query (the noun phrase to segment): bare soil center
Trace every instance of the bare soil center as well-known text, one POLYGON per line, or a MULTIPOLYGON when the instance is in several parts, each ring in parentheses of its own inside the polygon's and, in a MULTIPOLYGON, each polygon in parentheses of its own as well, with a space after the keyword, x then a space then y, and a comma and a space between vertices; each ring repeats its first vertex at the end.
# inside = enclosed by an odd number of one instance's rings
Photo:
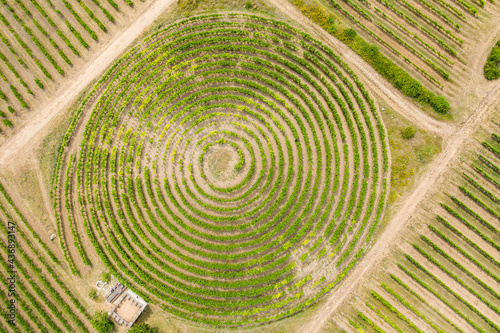
POLYGON ((236 163, 238 163, 239 159, 237 152, 231 147, 222 146, 214 149, 209 152, 206 157, 206 163, 208 170, 207 176, 218 182, 224 182, 234 180, 238 173, 235 167, 236 163))

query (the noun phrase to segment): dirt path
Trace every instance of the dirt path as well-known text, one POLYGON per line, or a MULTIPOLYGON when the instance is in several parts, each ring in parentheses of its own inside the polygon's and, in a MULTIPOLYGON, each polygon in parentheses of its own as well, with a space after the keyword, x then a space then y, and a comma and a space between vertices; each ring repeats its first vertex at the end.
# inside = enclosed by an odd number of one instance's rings
POLYGON ((68 105, 79 95, 81 91, 102 74, 105 69, 150 25, 168 7, 176 1, 174 0, 156 0, 150 4, 138 18, 132 22, 130 26, 115 37, 113 41, 109 43, 107 47, 102 50, 101 54, 88 63, 79 73, 75 73, 75 78, 69 86, 61 87, 56 94, 58 96, 37 110, 32 119, 24 126, 22 130, 8 139, 0 148, 0 166, 8 163, 11 157, 21 149, 45 127, 52 119, 65 110, 68 105))
POLYGON ((348 65, 355 70, 358 75, 362 80, 370 85, 370 91, 375 93, 382 97, 390 107, 415 124, 426 130, 434 132, 446 137, 455 132, 455 126, 441 122, 425 114, 407 98, 402 98, 402 95, 374 70, 370 65, 347 46, 303 15, 300 11, 286 0, 271 0, 270 2, 280 10, 287 14, 289 18, 301 24, 307 30, 318 37, 324 43, 335 50, 337 54, 344 59, 348 59, 348 65))
MULTIPOLYGON (((468 137, 476 130, 489 108, 493 106, 500 95, 500 81, 495 85, 487 85, 488 89, 476 107, 467 120, 460 126, 442 123, 428 116, 410 102, 403 98, 377 73, 362 59, 345 45, 308 19, 299 11, 285 0, 270 0, 274 5, 307 28, 328 45, 336 50, 339 55, 345 59, 349 59, 349 65, 357 70, 363 80, 369 83, 369 89, 383 97, 393 109, 411 121, 426 129, 440 134, 446 139, 445 147, 424 175, 415 189, 400 206, 398 212, 388 223, 378 240, 368 252, 349 274, 320 306, 315 316, 301 327, 297 332, 315 333, 320 332, 330 319, 335 310, 339 307, 349 294, 363 279, 385 256, 387 252, 391 247, 398 234, 410 219, 419 204, 433 188, 447 168, 450 162, 457 154, 468 137)), ((483 54, 479 57, 483 59, 487 56, 483 54)))

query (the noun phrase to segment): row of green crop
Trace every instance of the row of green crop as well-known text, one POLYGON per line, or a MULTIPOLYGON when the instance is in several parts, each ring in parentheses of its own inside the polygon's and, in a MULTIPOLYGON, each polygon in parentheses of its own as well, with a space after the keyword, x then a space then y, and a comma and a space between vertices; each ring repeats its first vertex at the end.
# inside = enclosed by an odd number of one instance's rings
POLYGON ((13 55, 15 56, 20 65, 27 69, 28 67, 26 63, 21 59, 19 55, 13 47, 9 40, 0 32, 0 38, 2 41, 13 55))
POLYGON ((379 333, 384 333, 385 331, 380 328, 367 317, 362 313, 360 312, 359 311, 358 315, 361 319, 364 322, 372 329, 376 332, 379 333))
MULTIPOLYGON (((2 311, 0 314, 4 319, 10 329, 15 332, 31 332, 36 330, 29 321, 25 318, 24 314, 28 314, 28 318, 33 313, 27 302, 23 298, 16 299, 19 306, 16 310, 17 312, 15 316, 16 322, 14 323, 8 315, 8 311, 2 311), (22 312, 18 310, 22 310, 22 312)), ((0 299, 3 304, 9 304, 10 300, 5 292, 0 288, 0 299)), ((48 329, 43 326, 40 320, 32 320, 33 323, 35 323, 36 327, 42 331, 48 329)), ((6 277, 4 278, 2 273, 0 275, 6 282, 6 277)), ((4 332, 10 331, 4 328, 4 332)))
MULTIPOLYGON (((500 297, 490 286, 486 284, 468 270, 449 255, 437 245, 430 240, 426 237, 422 235, 421 237, 423 241, 431 247, 435 251, 441 255, 459 269, 471 278, 482 287, 492 294, 495 298, 500 299, 500 297)), ((424 253, 417 248, 418 251, 427 257, 424 253)), ((485 272, 491 274, 487 269, 485 272)), ((492 276, 498 280, 498 278, 492 275, 492 276)))
MULTIPOLYGON (((25 82, 21 77, 17 71, 10 63, 7 58, 4 54, 0 52, 0 58, 19 81, 19 82, 22 86, 26 88, 26 90, 29 94, 33 95, 33 93, 26 83, 25 82)), ((3 73, 2 72, 2 77, 5 81, 5 77, 3 73)))
MULTIPOLYGON (((380 52, 376 46, 368 43, 354 32, 352 29, 342 30, 334 27, 328 31, 344 42, 363 58, 380 74, 404 94, 410 97, 415 98, 420 102, 429 105, 436 111, 440 113, 445 113, 449 112, 450 108, 449 102, 442 96, 436 95, 422 86, 422 84, 380 52)), ((441 86, 441 84, 419 67, 414 64, 377 35, 353 17, 352 19, 366 31, 393 52, 402 57, 416 69, 432 82, 441 86)), ((336 9, 342 9, 332 0, 330 1, 336 9)))
MULTIPOLYGON (((479 326, 467 316, 467 314, 463 312, 457 307, 456 302, 452 302, 448 296, 444 296, 443 294, 438 292, 420 278, 420 275, 415 274, 408 270, 404 265, 398 264, 398 267, 407 275, 418 284, 432 294, 451 309, 458 315, 469 323, 473 327, 479 332, 484 333, 488 332, 479 326)), ((456 293, 451 290, 448 286, 436 278, 432 280, 437 282, 438 285, 440 285, 449 293, 455 298, 474 312, 479 313, 479 315, 484 317, 480 312, 469 303, 456 293)), ((431 278, 435 278, 428 271, 417 263, 416 267, 420 269, 423 274, 428 274, 431 278)))
MULTIPOLYGON (((464 21, 468 20, 467 19, 465 15, 459 10, 454 6, 448 3, 443 0, 436 0, 442 7, 447 9, 452 12, 458 17, 464 21)), ((460 1, 464 2, 461 0, 460 0, 460 1)))
POLYGON ((0 19, 5 26, 9 31, 14 36, 17 41, 29 56, 37 65, 45 76, 50 79, 52 80, 52 76, 50 74, 42 64, 40 60, 34 56, 32 51, 29 47, 22 39, 19 35, 12 27, 3 14, 0 13, 0 19))
MULTIPOLYGON (((380 53, 376 45, 372 45, 366 42, 362 37, 357 35, 356 31, 352 29, 339 29, 332 23, 330 27, 326 30, 341 40, 372 65, 371 66, 394 85, 394 81, 390 80, 385 74, 376 64, 381 59, 387 62, 390 66, 391 76, 395 75, 399 76, 400 75, 408 76, 412 81, 419 82, 414 79, 405 71, 392 62, 391 60, 383 55, 377 54, 380 53)), ((397 50, 377 34, 367 27, 344 9, 339 4, 333 0, 329 0, 333 7, 339 10, 352 21, 362 28, 367 33, 389 50, 396 55, 402 58, 405 62, 409 64, 416 70, 432 83, 441 88, 443 87, 441 83, 423 69, 417 65, 407 57, 397 50)), ((401 90, 401 84, 395 87, 401 90)), ((401 83, 406 84, 405 80, 400 80, 401 83)), ((422 102, 426 103, 429 101, 428 98, 422 102)))
POLYGON ((409 310, 422 319, 434 329, 438 332, 441 333, 446 333, 446 332, 439 328, 433 321, 428 318, 414 306, 411 304, 404 298, 398 293, 385 283, 381 283, 381 286, 390 294, 409 310))
POLYGON ((97 35, 85 22, 73 8, 71 4, 67 1, 66 0, 62 0, 62 1, 67 9, 72 13, 75 18, 79 23, 89 34, 92 38, 93 39, 97 41, 98 40, 98 36, 97 35))
MULTIPOLYGON (((433 5, 429 2, 425 0, 416 0, 419 2, 425 7, 429 9, 430 11, 435 13, 436 15, 440 17, 450 25, 457 29, 461 28, 460 27, 459 24, 456 23, 451 19, 441 10, 433 5)), ((442 3, 441 4, 445 3, 446 5, 446 2, 438 0, 435 1, 442 3)), ((462 16, 460 17, 464 19, 466 18, 459 12, 462 16)), ((449 7, 454 8, 454 7, 448 5, 449 7)))
POLYGON ((484 75, 488 80, 494 80, 500 78, 500 67, 498 64, 500 61, 500 41, 498 41, 493 47, 487 59, 483 69, 484 75))
MULTIPOLYGON (((444 78, 449 81, 449 74, 424 55, 398 36, 390 29, 381 23, 379 22, 373 22, 390 37, 394 39, 400 44, 418 57, 437 72, 444 78)), ((405 28, 399 24, 398 27, 407 30, 404 32, 416 39, 425 46, 432 50, 432 47, 426 43, 416 35, 412 34, 405 28)), ((353 7, 361 14, 370 21, 372 21, 370 17, 363 15, 364 11, 358 7, 353 7)), ((394 24, 398 23, 391 19, 384 13, 383 14, 384 19, 388 19, 394 24)), ((376 12, 381 11, 377 8, 375 8, 376 12)))
MULTIPOLYGON (((463 186, 459 186, 460 191, 477 204, 493 216, 500 220, 500 214, 487 203, 463 186)), ((477 213, 473 210, 457 200, 453 200, 458 202, 459 206, 464 207, 463 209, 468 213, 473 216, 484 225, 491 230, 499 235, 500 233, 496 228, 489 223, 477 213)))
POLYGON ((399 311, 390 303, 386 300, 379 294, 373 290, 369 293, 388 310, 395 315, 401 320, 404 322, 415 331, 421 333, 425 333, 415 325, 410 319, 405 316, 399 311))
MULTIPOLYGON (((59 66, 55 60, 49 53, 43 45, 33 33, 31 30, 16 13, 13 7, 8 5, 5 0, 1 0, 0 2, 7 7, 7 10, 11 13, 12 17, 16 20, 26 33, 42 53, 53 66, 59 74, 64 75, 63 69, 59 66)), ((59 50, 59 47, 55 48, 59 50)), ((38 27, 42 27, 38 25, 38 27)))
POLYGON ((499 189, 500 189, 500 180, 498 180, 492 175, 488 172, 482 166, 474 165, 472 167, 474 170, 476 172, 483 177, 489 182, 495 186, 499 189))
MULTIPOLYGON (((86 187, 89 189, 90 189, 89 185, 90 186, 92 178, 90 175, 86 175, 85 178, 88 179, 86 187)), ((92 212, 92 211, 89 212, 84 215, 90 214, 88 215, 90 216, 97 216, 94 214, 102 214, 97 211, 92 212)), ((89 154, 88 159, 89 157, 89 161, 94 159, 91 158, 92 154, 88 151, 87 151, 89 154)), ((125 168, 125 173, 126 171, 128 175, 130 168, 125 168)), ((95 191, 93 190, 91 190, 87 193, 95 193, 95 191)), ((95 217, 92 217, 93 222, 91 223, 94 225, 95 225, 94 218, 95 217)), ((380 214, 381 210, 379 209, 381 208, 377 209, 378 214, 380 214)), ((379 203, 380 206, 380 201, 383 205, 384 201, 384 200, 380 200, 379 203)), ((110 250, 110 248, 106 246, 107 251, 111 251, 110 250)), ((92 172, 94 172, 98 171, 97 170, 94 166, 93 170, 96 170, 92 172)), ((158 189, 158 184, 157 184, 154 188, 158 189)), ((96 249, 101 248, 100 244, 96 249)), ((127 152, 128 157, 130 154, 130 149, 128 154, 127 152)), ((285 304, 285 302, 283 302, 282 305, 283 307, 285 304)), ((147 186, 146 187, 149 191, 149 186, 147 186)), ((291 300, 287 299, 286 302, 288 302, 291 300)), ((122 202, 125 198, 122 196, 123 200, 122 198, 122 202)), ((94 118, 93 120, 96 121, 98 120, 94 118)), ((301 308, 305 305, 301 305, 300 308, 301 308)), ((98 229, 95 231, 99 233, 98 229)), ((359 257, 358 254, 359 254, 358 252, 357 257, 359 257)), ((344 271, 344 275, 345 273, 347 271, 344 271)), ((349 268, 349 270, 351 266, 352 267, 351 265, 349 268)), ((296 310, 296 309, 297 308, 293 309, 296 310)), ((95 154, 94 156, 96 156, 95 154)), ((156 201, 155 199, 154 201, 156 201)), ((108 252, 110 253, 112 252, 108 252)), ((90 132, 89 133, 90 135, 90 132)), ((102 164, 102 161, 101 162, 102 164)), ((102 175, 101 176, 102 178, 102 175)), ((162 204, 163 206, 163 203, 162 204)), ((135 266, 134 267, 135 269, 135 266)))
POLYGON ((399 327, 393 320, 383 313, 379 307, 372 304, 370 302, 366 301, 366 305, 381 318, 395 330, 399 333, 405 333, 404 330, 399 327))
MULTIPOLYGON (((61 214, 58 210, 59 200, 54 202, 54 216, 56 220, 56 230, 59 235, 59 241, 65 260, 68 264, 70 271, 75 275, 79 275, 79 272, 74 261, 69 252, 68 243, 65 236, 63 223, 61 214)), ((67 214, 68 222, 73 235, 74 236, 76 235, 76 231, 72 224, 72 219, 71 214, 67 214)), ((64 190, 65 188, 65 194, 70 192, 71 185, 69 182, 65 182, 64 190)), ((81 249, 78 252, 81 254, 82 249, 77 236, 74 240, 76 247, 81 249)), ((66 198, 65 203, 65 207, 71 207, 70 199, 66 198)), ((68 162, 69 167, 68 171, 71 167, 72 162, 71 158, 68 162)))
MULTIPOLYGON (((423 273, 429 277, 435 282, 442 287, 449 293, 459 300, 482 319, 498 332, 500 332, 500 328, 492 321, 487 317, 479 310, 455 292, 446 284, 426 269, 414 259, 410 255, 406 254, 405 256, 410 262, 414 266, 418 269, 423 273)), ((482 301, 496 312, 495 307, 488 302, 483 297, 473 290, 467 285, 457 278, 452 274, 446 273, 453 278, 482 301)), ((473 326, 476 328, 478 326, 473 326)), ((442 269, 442 265, 440 268, 442 269)))
MULTIPOLYGON (((71 214, 67 214, 66 218, 67 217, 73 238, 73 244, 81 258, 82 262, 86 265, 92 265, 85 250, 82 245, 81 238, 77 230, 76 222, 71 214)), ((72 211, 72 203, 70 199, 70 194, 72 190, 73 180, 71 172, 73 164, 76 156, 72 155, 68 162, 64 188, 65 192, 65 207, 68 212, 72 211)), ((55 213, 56 220, 60 218, 59 214, 55 213)), ((65 243, 60 246, 66 247, 65 243)))
POLYGON ((417 50, 407 43, 401 38, 394 33, 388 28, 381 24, 377 22, 377 26, 391 37, 396 40, 400 44, 416 55, 429 66, 432 68, 442 76, 445 80, 449 80, 449 74, 426 57, 419 51, 417 50))
MULTIPOLYGON (((458 276, 445 267, 439 262, 426 252, 422 248, 416 244, 413 244, 413 246, 419 253, 436 266, 447 275, 475 296, 487 306, 492 309, 495 313, 499 314, 499 309, 487 299, 483 295, 472 288, 468 283, 464 281, 458 276)), ((472 274, 456 261, 451 262, 460 270, 465 273, 481 286, 487 290, 495 296, 498 296, 492 289, 486 286, 486 284, 472 274)), ((413 258, 409 257, 407 258, 413 263, 417 262, 413 258)), ((449 256, 445 258, 449 260, 451 259, 449 256)))
MULTIPOLYGON (((430 230, 450 246, 456 250, 465 257, 477 266, 483 271, 498 282, 500 281, 500 279, 497 275, 492 273, 489 269, 470 254, 463 249, 453 241, 453 240, 446 236, 440 231, 433 226, 429 225, 430 230)), ((421 235, 421 238, 426 242, 425 236, 421 235)), ((492 263, 494 264, 495 262, 493 259, 492 263)))
MULTIPOLYGON (((26 250, 20 251, 21 255, 20 259, 28 265, 31 269, 31 274, 25 276, 24 280, 29 281, 35 277, 39 280, 45 291, 36 292, 42 300, 46 300, 47 290, 50 295, 50 299, 58 303, 59 309, 63 309, 67 316, 71 318, 78 327, 84 329, 84 326, 75 311, 75 307, 79 311, 84 318, 89 319, 90 318, 80 300, 77 299, 66 285, 62 282, 53 268, 53 266, 49 266, 34 245, 33 241, 29 240, 21 228, 17 228, 17 233, 23 241, 29 248, 31 253, 35 255, 34 259, 29 257, 26 250), (70 303, 60 295, 49 280, 42 274, 42 269, 37 266, 35 262, 43 266, 43 271, 47 272, 58 286, 71 301, 70 303), (72 303, 74 308, 69 307, 72 303)), ((46 248, 46 244, 41 241, 35 233, 33 233, 33 238, 46 249, 45 253, 51 258, 52 264, 58 265, 59 263, 51 251, 46 248)), ((5 199, 10 203, 11 209, 15 211, 25 227, 30 227, 6 193, 2 191, 5 199)), ((0 208, 9 221, 15 221, 4 206, 0 202, 0 208)), ((53 311, 57 311, 55 307, 49 307, 53 311)))
MULTIPOLYGON (((428 22, 438 29, 440 31, 451 38, 456 42, 460 44, 463 44, 463 40, 453 34, 453 32, 447 29, 435 20, 430 17, 409 3, 405 0, 396 0, 401 3, 416 15, 416 16, 421 18, 428 22)), ((451 21, 451 25, 456 27, 457 28, 458 28, 456 24, 452 22, 451 21)), ((419 0, 422 1, 424 0, 419 0)))
POLYGON ((441 39, 425 27, 421 25, 413 19, 406 13, 400 10, 393 5, 389 2, 385 0, 379 0, 384 6, 388 8, 413 26, 417 29, 424 32, 426 35, 436 42, 447 52, 453 56, 457 58, 457 53, 447 44, 441 39))
POLYGON ((434 47, 426 42, 420 37, 416 34, 407 29, 404 25, 393 19, 389 16, 383 11, 378 8, 375 8, 375 11, 382 16, 383 16, 384 19, 389 21, 408 36, 410 36, 414 39, 418 41, 418 42, 429 50, 431 51, 442 60, 446 62, 446 63, 450 65, 454 65, 454 62, 449 59, 438 50, 434 47))
MULTIPOLYGON (((72 65, 71 61, 69 59, 63 51, 51 37, 49 34, 32 15, 31 13, 24 5, 21 0, 16 0, 16 2, 22 9, 25 13, 32 21, 40 32, 48 39, 51 44, 57 51, 61 57, 68 65, 72 65)), ((64 73, 59 73, 62 74, 64 73)))
POLYGON ((500 198, 498 197, 475 180, 467 174, 464 171, 463 175, 464 177, 470 184, 495 203, 500 204, 500 198))
MULTIPOLYGON (((258 295, 262 293, 265 280, 273 280, 272 275, 265 276, 263 282, 261 278, 256 281, 249 280, 239 281, 223 281, 199 279, 195 277, 191 277, 176 270, 172 269, 165 265, 160 261, 140 243, 136 235, 130 231, 139 229, 136 223, 133 229, 125 228, 128 234, 133 243, 141 249, 143 253, 165 271, 174 276, 179 277, 179 281, 172 280, 166 275, 158 271, 155 275, 159 276, 161 280, 177 287, 185 291, 189 291, 197 295, 203 295, 226 298, 231 297, 245 297, 247 292, 250 295, 258 295), (231 291, 226 296, 225 292, 214 290, 210 290, 210 287, 220 287, 225 286, 229 288, 240 288, 255 284, 260 287, 245 291, 240 289, 237 291, 231 291), (180 281, 189 281, 193 284, 208 288, 193 288, 180 281)), ((119 211, 117 214, 123 225, 127 222, 125 220, 128 215, 128 220, 134 223, 135 217, 129 205, 129 200, 131 193, 121 193, 121 202, 117 195, 112 195, 117 206, 122 205, 126 208, 126 215, 119 211)), ((109 219, 114 226, 115 233, 121 234, 120 228, 114 224, 114 213, 109 210, 110 205, 106 202, 108 199, 104 197, 104 205, 109 219)), ((155 272, 156 268, 144 261, 140 260, 149 271, 155 272)), ((130 192, 134 192, 132 181, 130 178, 126 185, 130 192)), ((101 185, 107 187, 102 181, 106 179, 106 174, 101 174, 101 185)), ((129 249, 131 254, 136 253, 125 243, 125 248, 129 249)), ((121 177, 124 187, 125 178, 121 177)), ((119 237, 123 242, 126 238, 119 237)), ((266 286, 269 290, 273 286, 266 286)))
MULTIPOLYGON (((217 295, 216 291, 205 290, 205 288, 196 288, 194 289, 187 286, 182 287, 182 283, 176 283, 172 280, 167 278, 169 277, 159 272, 155 275, 162 277, 162 281, 169 281, 178 288, 191 290, 193 291, 195 290, 199 293, 203 293, 205 292, 212 296, 212 297, 217 295)), ((165 291, 169 291, 168 294, 176 296, 182 299, 186 298, 190 300, 191 296, 179 294, 175 289, 171 289, 166 285, 162 283, 158 284, 153 282, 156 286, 165 291)), ((104 207, 106 208, 107 214, 114 228, 115 232, 119 232, 119 226, 115 222, 113 214, 109 209, 109 204, 105 204, 107 199, 103 199, 105 200, 104 207)), ((142 267, 148 268, 148 271, 155 271, 154 267, 139 259, 140 257, 133 255, 134 251, 126 244, 128 243, 123 244, 124 239, 122 238, 122 245, 123 245, 130 250, 134 259, 141 261, 143 263, 142 267)), ((218 303, 214 300, 206 299, 205 302, 210 305, 214 306, 218 303)), ((147 277, 149 275, 142 275, 145 280, 151 282, 156 280, 151 280, 151 278, 147 277)), ((122 198, 122 202, 129 197, 123 193, 122 198)), ((209 309, 201 310, 205 313, 209 313, 213 311, 209 309)), ((118 215, 120 219, 125 218, 119 211, 118 215)), ((203 300, 198 299, 198 304, 204 304, 203 300)), ((172 271, 171 274, 179 274, 178 272, 172 271)), ((254 289, 250 292, 259 292, 254 289)), ((132 239, 134 238, 134 234, 131 234, 132 239)), ((130 218, 133 219, 134 215, 130 218)), ((129 211, 128 214, 132 214, 129 211)), ((215 281, 211 283, 217 283, 215 281)), ((228 296, 225 296, 227 300, 228 296)), ((226 304, 227 302, 222 301, 226 304)), ((186 277, 183 278, 186 279, 186 277)))
MULTIPOLYGON (((71 42, 57 26, 55 22, 52 19, 45 11, 41 5, 35 0, 30 0, 31 2, 42 16, 46 19, 50 26, 55 29, 57 34, 58 34, 68 47, 74 54, 78 56, 80 55, 77 49, 73 46, 71 42)), ((26 13, 31 17, 32 17, 31 13, 26 13)), ((82 44, 85 48, 86 43, 82 43, 82 44)), ((77 35, 74 36, 80 39, 77 35)), ((82 42, 81 39, 80 42, 82 42)))
POLYGON ((440 221, 445 227, 465 241, 466 243, 480 253, 491 262, 497 266, 498 267, 500 267, 500 262, 497 261, 490 255, 480 247, 452 225, 446 220, 438 215, 438 221, 440 221))
POLYGON ((452 208, 445 204, 441 204, 442 207, 446 210, 453 216, 461 222, 468 228, 475 233, 485 241, 495 248, 500 251, 500 244, 498 244, 489 237, 475 226, 467 220, 452 208))
MULTIPOLYGON (((398 284, 419 300, 422 304, 424 304, 428 307, 434 312, 441 318, 456 329, 459 332, 463 333, 463 330, 460 328, 448 318, 443 315, 439 310, 443 310, 442 309, 438 309, 430 305, 425 299, 412 289, 400 279, 396 276, 394 274, 390 274, 391 278, 398 284)), ((436 330, 440 330, 439 328, 435 328, 436 330)))

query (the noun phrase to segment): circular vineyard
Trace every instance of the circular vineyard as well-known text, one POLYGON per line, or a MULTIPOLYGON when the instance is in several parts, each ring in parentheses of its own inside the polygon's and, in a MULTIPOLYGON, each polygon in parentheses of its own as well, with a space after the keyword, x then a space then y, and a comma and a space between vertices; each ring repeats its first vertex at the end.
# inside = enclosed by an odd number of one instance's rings
POLYGON ((386 199, 388 161, 384 130, 370 98, 355 76, 332 51, 309 36, 284 23, 261 17, 241 14, 194 16, 148 36, 116 62, 88 95, 75 116, 62 145, 57 167, 55 207, 65 257, 73 271, 89 262, 90 250, 83 244, 90 241, 100 258, 124 284, 167 311, 191 320, 217 325, 246 325, 282 318, 310 305, 336 285, 362 255, 382 214, 386 199))

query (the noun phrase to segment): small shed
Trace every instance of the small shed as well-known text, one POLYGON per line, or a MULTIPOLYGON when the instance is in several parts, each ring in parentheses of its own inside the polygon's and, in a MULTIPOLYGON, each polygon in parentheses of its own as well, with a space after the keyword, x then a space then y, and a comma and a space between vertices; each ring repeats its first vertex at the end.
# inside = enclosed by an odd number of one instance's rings
POLYGON ((113 309, 108 314, 117 324, 126 326, 127 327, 131 327, 146 307, 148 303, 147 303, 139 296, 135 293, 130 290, 128 290, 121 295, 113 309))

